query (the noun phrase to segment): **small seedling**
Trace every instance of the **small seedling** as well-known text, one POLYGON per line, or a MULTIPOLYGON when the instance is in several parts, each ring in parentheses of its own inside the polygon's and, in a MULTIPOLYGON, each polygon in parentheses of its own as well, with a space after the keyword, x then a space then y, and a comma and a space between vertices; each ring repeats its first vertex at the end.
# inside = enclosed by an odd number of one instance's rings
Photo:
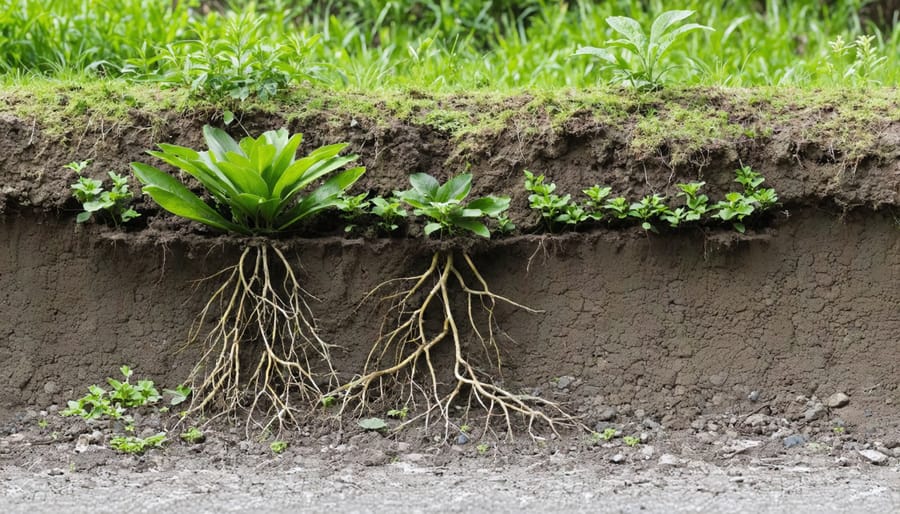
POLYGON ((37 422, 39 428, 44 429, 46 429, 49 425, 48 421, 46 419, 42 419, 37 422))
POLYGON ((468 173, 461 174, 448 180, 441 185, 436 178, 424 173, 418 173, 410 176, 411 189, 397 193, 398 198, 414 208, 414 215, 423 216, 428 220, 424 228, 426 237, 437 231, 441 234, 453 235, 463 231, 468 231, 485 238, 490 238, 490 231, 482 220, 486 217, 497 219, 509 208, 510 197, 484 196, 467 203, 463 203, 471 191, 472 175, 468 173))
POLYGON ((398 229, 400 220, 407 218, 407 212, 402 206, 402 201, 395 196, 388 198, 376 197, 371 200, 371 212, 380 219, 377 223, 378 229, 386 233, 391 233, 398 229))
POLYGON ((387 416, 404 421, 408 416, 409 410, 409 406, 405 406, 400 409, 392 409, 387 412, 387 416))
POLYGON ((367 199, 368 193, 362 193, 358 195, 350 196, 344 193, 339 196, 336 207, 341 211, 341 217, 348 223, 343 230, 346 232, 352 232, 356 227, 355 222, 367 213, 370 203, 367 199))
POLYGON ((603 205, 603 209, 609 212, 611 217, 615 219, 624 219, 628 217, 629 209, 629 203, 625 197, 617 197, 610 199, 603 205))
POLYGON ((571 196, 567 195, 561 197, 555 193, 556 187, 555 183, 544 183, 545 179, 545 175, 536 175, 529 171, 525 170, 525 190, 531 193, 528 198, 530 207, 535 210, 539 211, 546 224, 551 231, 554 223, 560 221, 558 218, 565 213, 570 204, 571 196))
POLYGON ((467 424, 464 424, 459 427, 460 432, 465 433, 469 433, 471 430, 471 426, 467 424))
POLYGON ((646 196, 639 202, 632 203, 629 207, 628 216, 641 220, 641 226, 645 231, 659 232, 651 222, 655 219, 661 218, 672 213, 664 202, 664 198, 656 194, 650 196, 646 196))
POLYGON ((202 443, 205 439, 205 434, 196 427, 192 427, 188 430, 180 434, 180 438, 184 441, 189 443, 194 444, 202 443))
POLYGON ((836 426, 832 429, 835 434, 840 435, 845 433, 845 427, 841 426, 836 426))
POLYGON ((126 380, 121 381, 110 378, 106 380, 112 388, 110 392, 96 385, 88 387, 88 394, 80 399, 68 402, 68 407, 59 413, 63 416, 79 416, 86 420, 97 419, 107 416, 113 419, 122 419, 127 408, 140 407, 153 404, 160 400, 160 396, 153 382, 148 380, 139 380, 136 385, 129 382, 133 372, 129 366, 122 366, 120 370, 126 380))
POLYGON ((333 396, 328 395, 330 396, 323 396, 320 401, 322 407, 324 408, 328 408, 332 406, 336 403, 336 398, 333 396))
POLYGON ((138 455, 142 454, 148 449, 161 447, 166 441, 166 433, 160 433, 153 436, 142 438, 134 436, 121 436, 113 437, 110 441, 110 446, 114 449, 123 453, 138 455))
POLYGON ((277 455, 282 454, 288 448, 289 444, 285 441, 280 440, 276 440, 270 444, 270 448, 273 453, 277 455))
POLYGON ((597 221, 601 220, 603 216, 602 210, 604 201, 611 193, 612 189, 609 187, 602 187, 598 185, 594 185, 587 189, 583 190, 583 193, 589 197, 588 201, 586 203, 586 209, 590 218, 597 221))
POLYGON ((74 171, 78 176, 77 181, 70 186, 75 197, 82 205, 83 211, 76 216, 76 223, 83 223, 89 220, 94 213, 101 211, 106 212, 112 222, 117 226, 141 215, 129 207, 133 199, 133 194, 129 189, 126 178, 111 171, 107 172, 113 184, 112 190, 108 191, 104 189, 102 181, 86 177, 81 175, 91 161, 70 162, 65 167, 74 171))
POLYGON ((192 391, 191 387, 184 385, 180 385, 173 389, 164 389, 163 393, 170 396, 169 405, 174 406, 178 405, 186 401, 190 395, 192 391))
POLYGON ((630 447, 634 447, 640 443, 640 439, 639 437, 629 436, 623 436, 623 441, 626 445, 630 447))
POLYGON ((600 435, 604 441, 608 441, 612 439, 616 436, 617 432, 615 428, 609 427, 608 426, 600 435))
POLYGON ((477 450, 479 454, 483 455, 487 453, 490 449, 489 445, 485 443, 481 443, 476 446, 476 450, 477 450))
POLYGON ((660 217, 667 222, 674 228, 679 226, 684 222, 699 221, 706 213, 708 209, 708 196, 699 193, 700 188, 705 185, 705 182, 686 183, 675 184, 681 191, 676 195, 685 197, 685 205, 667 213, 660 217))

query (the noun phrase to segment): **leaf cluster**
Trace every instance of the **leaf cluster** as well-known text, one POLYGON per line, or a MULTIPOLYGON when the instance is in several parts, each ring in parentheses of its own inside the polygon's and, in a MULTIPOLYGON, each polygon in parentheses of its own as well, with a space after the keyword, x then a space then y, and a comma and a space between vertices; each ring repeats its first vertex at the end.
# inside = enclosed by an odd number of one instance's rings
POLYGON ((661 13, 653 22, 648 34, 637 20, 623 16, 611 16, 606 18, 607 24, 623 37, 606 43, 607 48, 601 48, 588 46, 579 48, 575 55, 587 55, 599 58, 603 63, 604 67, 613 71, 614 82, 626 82, 636 89, 643 91, 653 91, 662 87, 664 75, 673 67, 663 65, 662 58, 676 40, 695 30, 714 30, 710 27, 695 23, 679 24, 695 12, 690 10, 674 10, 661 13), (614 52, 609 48, 622 50, 619 54, 614 52))
POLYGON ((165 433, 160 433, 144 438, 133 436, 117 436, 110 439, 110 446, 114 449, 123 453, 138 455, 143 454, 146 450, 161 447, 167 441, 167 437, 165 433))
POLYGON ((499 218, 509 207, 510 197, 485 196, 466 202, 472 186, 472 175, 468 173, 461 174, 448 180, 442 185, 436 178, 424 173, 417 173, 409 177, 412 188, 395 194, 399 199, 413 208, 415 215, 424 216, 429 220, 424 227, 426 237, 436 232, 453 236, 461 231, 469 231, 482 237, 490 238, 490 231, 484 222, 484 218, 499 218))
POLYGON ((130 381, 133 371, 129 366, 123 366, 119 369, 125 380, 117 380, 109 377, 107 381, 112 390, 108 390, 94 384, 88 388, 88 394, 81 398, 69 401, 67 408, 59 413, 63 416, 79 416, 86 420, 99 419, 105 416, 114 419, 130 419, 125 416, 127 409, 154 404, 160 400, 161 396, 157 390, 153 381, 147 380, 139 380, 134 385, 130 381))
POLYGON ((195 178, 212 198, 214 205, 209 205, 175 178, 155 167, 137 162, 131 164, 135 174, 143 186, 143 192, 151 196, 161 207, 174 214, 222 230, 247 235, 274 234, 288 230, 301 221, 341 203, 341 194, 364 174, 363 167, 337 170, 357 159, 356 155, 338 156, 348 145, 343 143, 319 147, 303 158, 296 159, 296 152, 302 140, 302 133, 289 136, 286 129, 265 132, 257 138, 245 137, 238 143, 224 131, 207 125, 202 129, 209 149, 201 152, 175 145, 159 144, 160 150, 149 153, 195 178), (330 175, 323 184, 307 193, 306 189, 330 175))
POLYGON ((83 223, 89 220, 95 213, 104 212, 113 223, 117 226, 140 216, 131 206, 133 194, 129 189, 127 178, 109 170, 108 175, 112 182, 112 189, 106 191, 102 181, 84 176, 83 172, 91 161, 76 161, 64 166, 74 171, 78 176, 77 181, 70 186, 73 192, 73 196, 82 204, 83 212, 79 213, 76 218, 77 223, 83 223))

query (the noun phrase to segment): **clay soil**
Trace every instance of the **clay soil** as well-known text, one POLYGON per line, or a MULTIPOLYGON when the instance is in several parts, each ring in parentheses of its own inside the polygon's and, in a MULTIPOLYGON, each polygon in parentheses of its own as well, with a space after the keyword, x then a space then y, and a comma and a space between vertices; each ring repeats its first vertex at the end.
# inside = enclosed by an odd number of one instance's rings
MULTIPOLYGON (((150 119, 139 109, 109 127, 93 121, 68 134, 44 134, 39 123, 10 114, 0 116, 0 242, 0 484, 15 509, 43 499, 60 506, 105 476, 166 495, 146 474, 160 471, 180 493, 203 492, 208 482, 242 491, 244 505, 297 490, 288 476, 302 476, 318 506, 333 494, 376 495, 368 480, 398 481, 411 491, 421 483, 455 483, 476 491, 480 472, 503 481, 544 477, 547 489, 524 507, 578 506, 569 494, 603 496, 626 487, 626 503, 608 506, 631 511, 655 484, 662 488, 655 511, 688 480, 705 485, 711 512, 728 508, 713 502, 720 493, 751 492, 747 510, 795 481, 827 487, 826 480, 809 482, 809 473, 846 481, 855 498, 876 498, 875 510, 896 505, 897 470, 877 467, 862 452, 877 450, 894 469, 900 456, 900 210, 900 120, 881 120, 872 150, 847 161, 833 142, 800 137, 823 113, 799 113, 765 140, 727 139, 693 154, 694 163, 671 163, 669 147, 641 157, 630 151, 631 127, 606 125, 583 113, 562 124, 522 135, 519 118, 460 154, 459 141, 432 127, 406 123, 340 125, 328 112, 290 119, 290 129, 311 134, 310 145, 347 139, 369 170, 359 189, 382 193, 405 187, 406 174, 420 170, 445 177, 467 162, 475 175, 476 193, 509 193, 518 233, 487 243, 464 243, 494 291, 542 312, 534 314, 507 306, 497 307, 506 385, 558 401, 597 432, 609 427, 644 440, 628 448, 619 437, 603 442, 580 430, 511 441, 479 428, 444 445, 434 442, 435 431, 417 427, 391 434, 368 433, 327 409, 295 433, 285 434, 289 452, 274 457, 265 438, 246 440, 242 429, 220 422, 207 427, 207 441, 196 446, 176 440, 141 457, 124 457, 107 447, 115 423, 87 424, 57 415, 66 402, 127 364, 165 388, 181 383, 196 360, 199 348, 183 348, 186 332, 214 285, 200 280, 233 263, 243 243, 160 213, 145 199, 136 203, 144 217, 126 230, 91 224, 76 227, 65 162, 95 158, 97 176, 107 169, 124 170, 158 140, 198 146, 199 127, 215 118, 213 112, 150 119), (523 168, 545 174, 571 194, 598 181, 623 194, 674 193, 675 182, 704 179, 714 200, 730 189, 735 167, 751 164, 781 196, 780 208, 752 222, 745 236, 712 224, 654 235, 634 228, 597 226, 576 233, 544 234, 520 187, 523 168), (227 477, 234 470, 268 484, 257 497, 253 483, 227 477), (876 493, 865 477, 877 479, 876 493), (209 471, 210 480, 192 478, 209 471), (850 400, 834 402, 836 392, 850 400)), ((341 345, 335 360, 345 375, 358 370, 379 330, 380 305, 360 302, 365 292, 387 279, 422 272, 435 246, 421 243, 416 225, 391 240, 366 233, 343 235, 338 223, 325 221, 279 242, 302 271, 305 287, 321 300, 313 306, 325 337, 341 345)), ((184 429, 177 416, 146 410, 136 418, 139 433, 184 429)), ((282 125, 282 116, 248 112, 242 119, 250 133, 282 125)), ((445 510, 463 510, 476 504, 433 503, 445 510)))

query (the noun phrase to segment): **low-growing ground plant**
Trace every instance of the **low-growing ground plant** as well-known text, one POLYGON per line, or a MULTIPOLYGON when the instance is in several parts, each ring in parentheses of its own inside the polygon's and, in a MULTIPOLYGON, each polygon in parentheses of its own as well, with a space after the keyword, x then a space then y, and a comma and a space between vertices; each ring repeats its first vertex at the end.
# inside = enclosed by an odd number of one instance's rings
POLYGON ((539 211, 548 229, 552 231, 554 224, 562 221, 559 217, 564 216, 568 219, 567 215, 571 199, 571 195, 558 196, 555 192, 557 186, 553 183, 545 183, 545 175, 536 175, 525 169, 525 190, 530 193, 528 198, 530 207, 535 210, 539 211))
POLYGON ((676 184, 680 191, 677 196, 685 198, 685 205, 672 210, 660 217, 669 223, 671 227, 676 228, 685 222, 699 221, 706 213, 708 209, 708 197, 704 194, 700 194, 700 190, 705 184, 705 182, 694 182, 690 183, 682 183, 676 184))
POLYGON ((83 211, 76 216, 76 223, 83 223, 91 219, 95 213, 104 213, 107 220, 118 226, 140 216, 131 206, 133 194, 129 189, 127 178, 109 170, 108 175, 112 182, 112 190, 106 190, 101 180, 93 179, 83 175, 84 170, 89 166, 90 161, 78 161, 67 164, 65 167, 75 172, 78 177, 76 182, 70 186, 74 196, 82 205, 83 211))
POLYGON ((400 227, 400 223, 407 217, 407 211, 403 208, 403 204, 401 200, 395 196, 385 198, 381 197, 376 197, 371 200, 371 213, 378 218, 377 228, 384 233, 392 233, 400 227))
POLYGON ((184 441, 193 444, 198 444, 204 442, 206 438, 205 434, 201 430, 196 427, 192 427, 179 435, 180 438, 184 441))
POLYGON ((124 419, 129 422, 131 418, 126 415, 128 409, 152 405, 158 402, 161 398, 152 380, 139 380, 134 385, 130 381, 134 371, 128 366, 123 366, 119 369, 125 380, 108 378, 107 382, 111 389, 107 390, 94 384, 88 388, 88 394, 81 398, 68 401, 67 408, 59 413, 63 416, 78 416, 86 420, 101 419, 105 417, 112 419, 124 419))
MULTIPOLYGON (((467 418, 473 405, 486 409, 486 430, 497 415, 505 422, 508 435, 512 435, 514 414, 522 415, 532 436, 535 422, 543 421, 553 429, 560 423, 575 425, 576 421, 551 400, 512 391, 500 385, 492 376, 502 376, 501 354, 496 339, 495 305, 500 302, 531 312, 535 311, 491 291, 467 250, 436 250, 425 273, 385 282, 368 294, 367 299, 388 284, 411 284, 385 297, 391 306, 384 319, 382 333, 373 345, 360 376, 332 391, 331 395, 344 395, 344 409, 352 406, 360 414, 371 411, 376 401, 410 406, 418 413, 401 425, 424 418, 426 430, 435 414, 444 424, 444 439, 450 436, 452 419, 458 415, 467 418), (434 360, 437 349, 447 345, 451 348, 451 364, 443 366, 434 360), (454 310, 454 300, 461 293, 466 307, 462 316, 454 310), (475 344, 467 345, 465 328, 469 328, 475 344), (461 410, 453 409, 457 402, 462 402, 461 410), (443 378, 451 373, 449 384, 443 378)), ((410 176, 411 189, 398 193, 399 198, 413 208, 415 214, 426 219, 424 235, 455 236, 469 232, 488 239, 491 232, 484 221, 499 218, 509 205, 509 197, 488 196, 467 200, 472 187, 472 174, 460 174, 441 185, 434 177, 420 173, 410 176)))
POLYGON ((110 446, 114 449, 120 452, 129 454, 138 455, 142 454, 149 449, 161 447, 167 440, 166 433, 160 433, 144 438, 133 436, 117 436, 110 439, 110 446))
POLYGON ((760 188, 765 179, 760 174, 755 172, 747 165, 736 171, 735 181, 744 186, 744 192, 731 192, 725 195, 725 199, 716 203, 713 207, 716 211, 713 217, 730 222, 736 231, 744 233, 746 229, 743 220, 758 210, 765 210, 775 205, 779 199, 773 188, 760 188))
POLYGON ((221 129, 205 126, 203 132, 209 150, 200 151, 164 143, 150 154, 197 179, 214 202, 210 205, 169 174, 147 164, 135 162, 131 164, 144 189, 164 210, 223 231, 249 236, 237 263, 209 277, 222 281, 203 308, 188 336, 188 343, 203 343, 205 352, 191 374, 193 401, 188 412, 216 411, 214 415, 233 415, 247 409, 246 430, 255 425, 262 430, 297 422, 298 412, 316 407, 324 392, 335 386, 337 380, 331 357, 331 346, 319 337, 315 319, 295 267, 272 237, 297 228, 298 224, 341 202, 341 194, 363 175, 363 167, 339 170, 356 159, 356 155, 340 156, 347 144, 335 144, 317 148, 304 158, 295 158, 303 135, 289 136, 286 129, 267 131, 257 138, 245 137, 239 143, 221 129), (258 408, 262 414, 261 421, 253 417, 258 408))
POLYGON ((627 213, 629 217, 635 218, 641 221, 641 226, 644 230, 658 233, 658 230, 653 223, 654 220, 663 218, 671 213, 665 202, 665 198, 656 194, 646 196, 639 201, 631 204, 627 213))

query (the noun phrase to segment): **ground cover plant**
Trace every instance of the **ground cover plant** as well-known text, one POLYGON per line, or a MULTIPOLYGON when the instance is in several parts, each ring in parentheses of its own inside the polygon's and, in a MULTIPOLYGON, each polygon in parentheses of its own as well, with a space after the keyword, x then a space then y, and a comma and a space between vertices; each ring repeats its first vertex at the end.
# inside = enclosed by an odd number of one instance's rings
MULTIPOLYGON (((486 411, 485 434, 490 430, 495 416, 502 419, 511 437, 515 415, 522 415, 531 436, 537 437, 535 422, 542 422, 554 430, 558 424, 577 425, 576 421, 551 400, 505 388, 497 382, 502 375, 502 356, 498 345, 494 310, 499 301, 530 312, 535 311, 510 299, 494 293, 467 251, 450 249, 435 250, 426 271, 418 275, 386 281, 366 296, 374 295, 385 286, 401 284, 398 291, 388 294, 384 299, 390 306, 383 320, 381 335, 374 343, 360 375, 330 392, 329 397, 343 396, 343 411, 349 408, 361 414, 371 411, 377 403, 393 405, 387 414, 404 424, 424 419, 426 430, 434 417, 443 422, 445 441, 450 435, 457 415, 467 420, 472 406, 480 406, 486 411), (450 345, 451 365, 436 361, 435 355, 450 345), (455 310, 454 300, 461 297, 465 305, 462 315, 455 310), (446 374, 450 376, 449 388, 442 382, 446 374), (462 413, 453 409, 461 403, 462 413)), ((487 220, 500 218, 509 205, 509 198, 489 195, 469 200, 472 183, 472 174, 460 174, 442 183, 428 174, 418 173, 410 176, 411 189, 397 193, 397 197, 412 208, 414 214, 425 219, 423 234, 450 237, 470 233, 488 239, 491 235, 487 220)), ((387 427, 381 418, 368 418, 366 428, 387 427)))
POLYGON ((203 132, 209 150, 199 151, 164 143, 149 153, 197 180, 215 203, 210 205, 169 174, 147 164, 136 162, 131 165, 145 192, 163 208, 179 216, 219 229, 248 237, 236 264, 209 277, 220 281, 189 334, 188 343, 203 343, 204 354, 192 373, 193 402, 188 412, 234 415, 247 409, 246 428, 279 429, 298 422, 297 414, 315 405, 325 390, 335 386, 336 376, 331 357, 331 346, 319 337, 314 316, 295 267, 273 238, 288 231, 322 211, 340 205, 342 193, 365 173, 362 167, 341 170, 356 159, 356 155, 340 156, 347 144, 326 145, 299 159, 295 157, 303 135, 289 136, 286 129, 268 131, 256 138, 248 136, 237 142, 222 130, 206 125, 203 132), (243 349, 250 347, 251 362, 245 362, 243 349), (253 417, 258 408, 263 414, 260 421, 253 417))
POLYGON ((740 86, 767 85, 799 85, 812 87, 898 85, 900 70, 889 59, 900 51, 900 33, 896 29, 897 13, 877 10, 887 2, 784 0, 720 2, 596 2, 584 0, 563 3, 528 0, 494 2, 401 0, 387 3, 350 0, 322 3, 299 1, 219 2, 128 0, 49 3, 38 0, 0 0, 0 71, 12 77, 27 75, 118 77, 126 80, 189 88, 199 94, 219 98, 271 97, 298 83, 309 82, 356 90, 421 88, 445 91, 582 88, 621 80, 643 89, 658 87, 664 70, 669 84, 740 86), (597 62, 573 55, 580 47, 606 50, 612 46, 621 48, 597 62), (688 24, 679 13, 694 11, 688 24))

